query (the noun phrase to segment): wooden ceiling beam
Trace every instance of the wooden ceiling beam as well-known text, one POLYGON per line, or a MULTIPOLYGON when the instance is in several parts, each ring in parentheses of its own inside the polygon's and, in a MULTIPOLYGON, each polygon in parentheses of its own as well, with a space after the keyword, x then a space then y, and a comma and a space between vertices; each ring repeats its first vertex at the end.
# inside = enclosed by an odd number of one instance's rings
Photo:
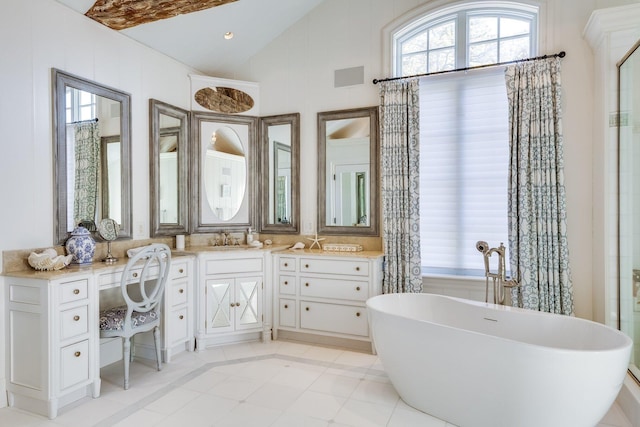
POLYGON ((115 30, 120 30, 155 21, 174 17, 178 15, 190 13, 223 5, 238 0, 97 0, 94 4, 84 15, 115 30))

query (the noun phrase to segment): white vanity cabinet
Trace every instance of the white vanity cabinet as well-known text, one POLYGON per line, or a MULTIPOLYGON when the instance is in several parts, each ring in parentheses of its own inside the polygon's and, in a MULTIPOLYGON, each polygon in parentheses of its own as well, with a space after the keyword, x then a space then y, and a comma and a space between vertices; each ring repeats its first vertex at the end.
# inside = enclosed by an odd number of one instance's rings
MULTIPOLYGON (((8 405, 55 418, 60 407, 87 396, 98 397, 100 393, 100 367, 115 360, 104 360, 99 328, 99 309, 122 303, 120 282, 127 258, 112 265, 101 263, 85 266, 74 266, 58 271, 47 272, 21 271, 4 274, 5 294, 6 371, 8 405)), ((173 352, 193 349, 195 344, 193 306, 194 256, 180 256, 172 258, 170 277, 166 287, 163 311, 162 346, 165 361, 169 361, 173 352)), ((140 333, 134 340, 135 349, 143 353, 148 349, 149 354, 138 354, 155 360, 155 350, 152 338, 140 333)), ((121 339, 115 338, 112 342, 118 345, 113 359, 122 358, 121 339)), ((133 282, 141 270, 131 269, 130 274, 133 282)))
POLYGON ((7 340, 6 353, 7 361, 6 365, 7 387, 9 405, 44 415, 52 419, 56 417, 60 407, 86 396, 99 397, 100 383, 97 361, 98 356, 96 298, 94 278, 92 274, 79 274, 67 275, 43 274, 42 278, 26 277, 5 277, 5 315, 7 340))
POLYGON ((172 354, 186 350, 195 351, 195 335, 194 331, 195 317, 194 305, 193 301, 195 292, 194 287, 194 258, 190 257, 172 260, 170 279, 165 291, 163 325, 163 357, 165 362, 170 362, 172 354))
POLYGON ((382 290, 382 265, 383 255, 379 252, 338 253, 306 250, 290 250, 274 253, 275 287, 276 296, 274 306, 274 339, 281 338, 345 346, 360 349, 371 349, 371 341, 365 303, 369 297, 380 294, 382 290))
POLYGON ((264 306, 265 260, 269 255, 267 251, 251 249, 230 250, 225 251, 199 252, 198 257, 199 270, 198 299, 198 317, 196 338, 198 351, 208 346, 249 340, 266 339, 266 333, 263 329, 264 321, 263 310, 264 306))
MULTIPOLYGON (((193 351, 195 346, 194 324, 195 322, 193 297, 194 293, 194 256, 181 256, 179 257, 172 257, 169 277, 165 288, 162 311, 161 338, 161 351, 164 363, 169 363, 173 354, 186 350, 193 351)), ((98 275, 98 287, 101 292, 100 301, 100 308, 102 309, 119 304, 121 293, 120 285, 124 265, 98 275)), ((155 346, 151 332, 136 335, 133 340, 133 354, 149 359, 155 359, 155 346)), ((108 339, 113 340, 117 346, 114 351, 117 358, 122 358, 121 338, 108 339)), ((133 281, 141 270, 133 268, 130 272, 133 281)), ((101 363, 101 367, 115 360, 111 359, 101 363)))

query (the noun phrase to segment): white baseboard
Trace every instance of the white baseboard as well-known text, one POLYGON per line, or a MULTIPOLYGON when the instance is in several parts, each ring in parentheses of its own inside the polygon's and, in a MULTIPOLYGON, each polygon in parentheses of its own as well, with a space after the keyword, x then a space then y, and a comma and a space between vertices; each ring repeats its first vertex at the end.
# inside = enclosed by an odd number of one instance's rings
POLYGON ((0 391, 2 394, 2 398, 0 398, 0 408, 4 408, 4 407, 8 406, 7 393, 6 382, 4 378, 0 378, 0 391))

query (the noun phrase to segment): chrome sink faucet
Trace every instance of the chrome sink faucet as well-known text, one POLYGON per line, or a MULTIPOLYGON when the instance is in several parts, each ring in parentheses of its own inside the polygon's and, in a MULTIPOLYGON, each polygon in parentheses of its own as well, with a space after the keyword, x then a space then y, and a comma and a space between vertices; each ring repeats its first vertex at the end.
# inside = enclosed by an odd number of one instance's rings
POLYGON ((485 294, 485 302, 489 302, 489 279, 492 279, 493 285, 493 304, 503 304, 505 297, 505 288, 512 288, 519 285, 515 279, 506 278, 505 245, 501 242, 499 247, 495 248, 490 248, 487 242, 483 241, 478 241, 476 244, 476 249, 482 253, 484 257, 486 287, 485 294), (494 252, 498 257, 498 261, 497 272, 492 273, 490 267, 490 263, 489 259, 494 252))

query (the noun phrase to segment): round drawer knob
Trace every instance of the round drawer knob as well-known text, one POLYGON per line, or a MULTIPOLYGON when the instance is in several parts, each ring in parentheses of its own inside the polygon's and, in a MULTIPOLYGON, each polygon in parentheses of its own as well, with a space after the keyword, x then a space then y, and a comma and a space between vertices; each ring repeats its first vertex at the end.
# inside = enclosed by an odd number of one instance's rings
POLYGON ((184 289, 180 288, 182 289, 179 289, 179 293, 181 294, 184 293, 184 289))
POLYGON ((305 264, 305 268, 309 268, 309 264, 305 264))
POLYGON ((284 263, 284 267, 288 267, 288 263, 284 263))
POLYGON ((74 289, 73 291, 73 295, 74 294, 76 295, 80 293, 80 290, 78 289, 74 289))
POLYGON ((356 267, 356 271, 360 271, 360 267, 356 267))
POLYGON ((80 316, 76 315, 73 317, 74 322, 75 321, 79 321, 80 320, 80 316))
POLYGON ((230 303, 230 306, 233 307, 235 306, 235 303, 231 302, 233 303, 230 303))
POLYGON ((306 285, 304 286, 309 287, 309 283, 308 282, 304 284, 306 285))
POLYGON ((286 281, 285 280, 284 285, 288 285, 288 281, 286 281))
POLYGON ((306 307, 306 311, 309 311, 311 309, 308 307, 306 307))
POLYGON ((80 351, 76 351, 74 354, 75 357, 79 357, 81 356, 81 352, 80 351))
POLYGON ((180 320, 183 320, 184 318, 183 314, 182 316, 181 314, 179 317, 180 320))
POLYGON ((134 273, 131 275, 135 278, 138 277, 138 273, 134 273))
POLYGON ((360 316, 360 312, 357 312, 356 315, 358 318, 360 316))
POLYGON ((181 268, 180 270, 179 268, 179 273, 183 273, 184 271, 185 270, 181 268))
POLYGON ((355 290, 360 291, 360 287, 359 286, 355 288, 357 289, 355 290))
POLYGON ((285 304, 284 307, 286 309, 288 309, 288 304, 285 304))
POLYGON ((235 305, 237 306, 235 307, 240 307, 241 304, 238 302, 237 301, 235 305))

